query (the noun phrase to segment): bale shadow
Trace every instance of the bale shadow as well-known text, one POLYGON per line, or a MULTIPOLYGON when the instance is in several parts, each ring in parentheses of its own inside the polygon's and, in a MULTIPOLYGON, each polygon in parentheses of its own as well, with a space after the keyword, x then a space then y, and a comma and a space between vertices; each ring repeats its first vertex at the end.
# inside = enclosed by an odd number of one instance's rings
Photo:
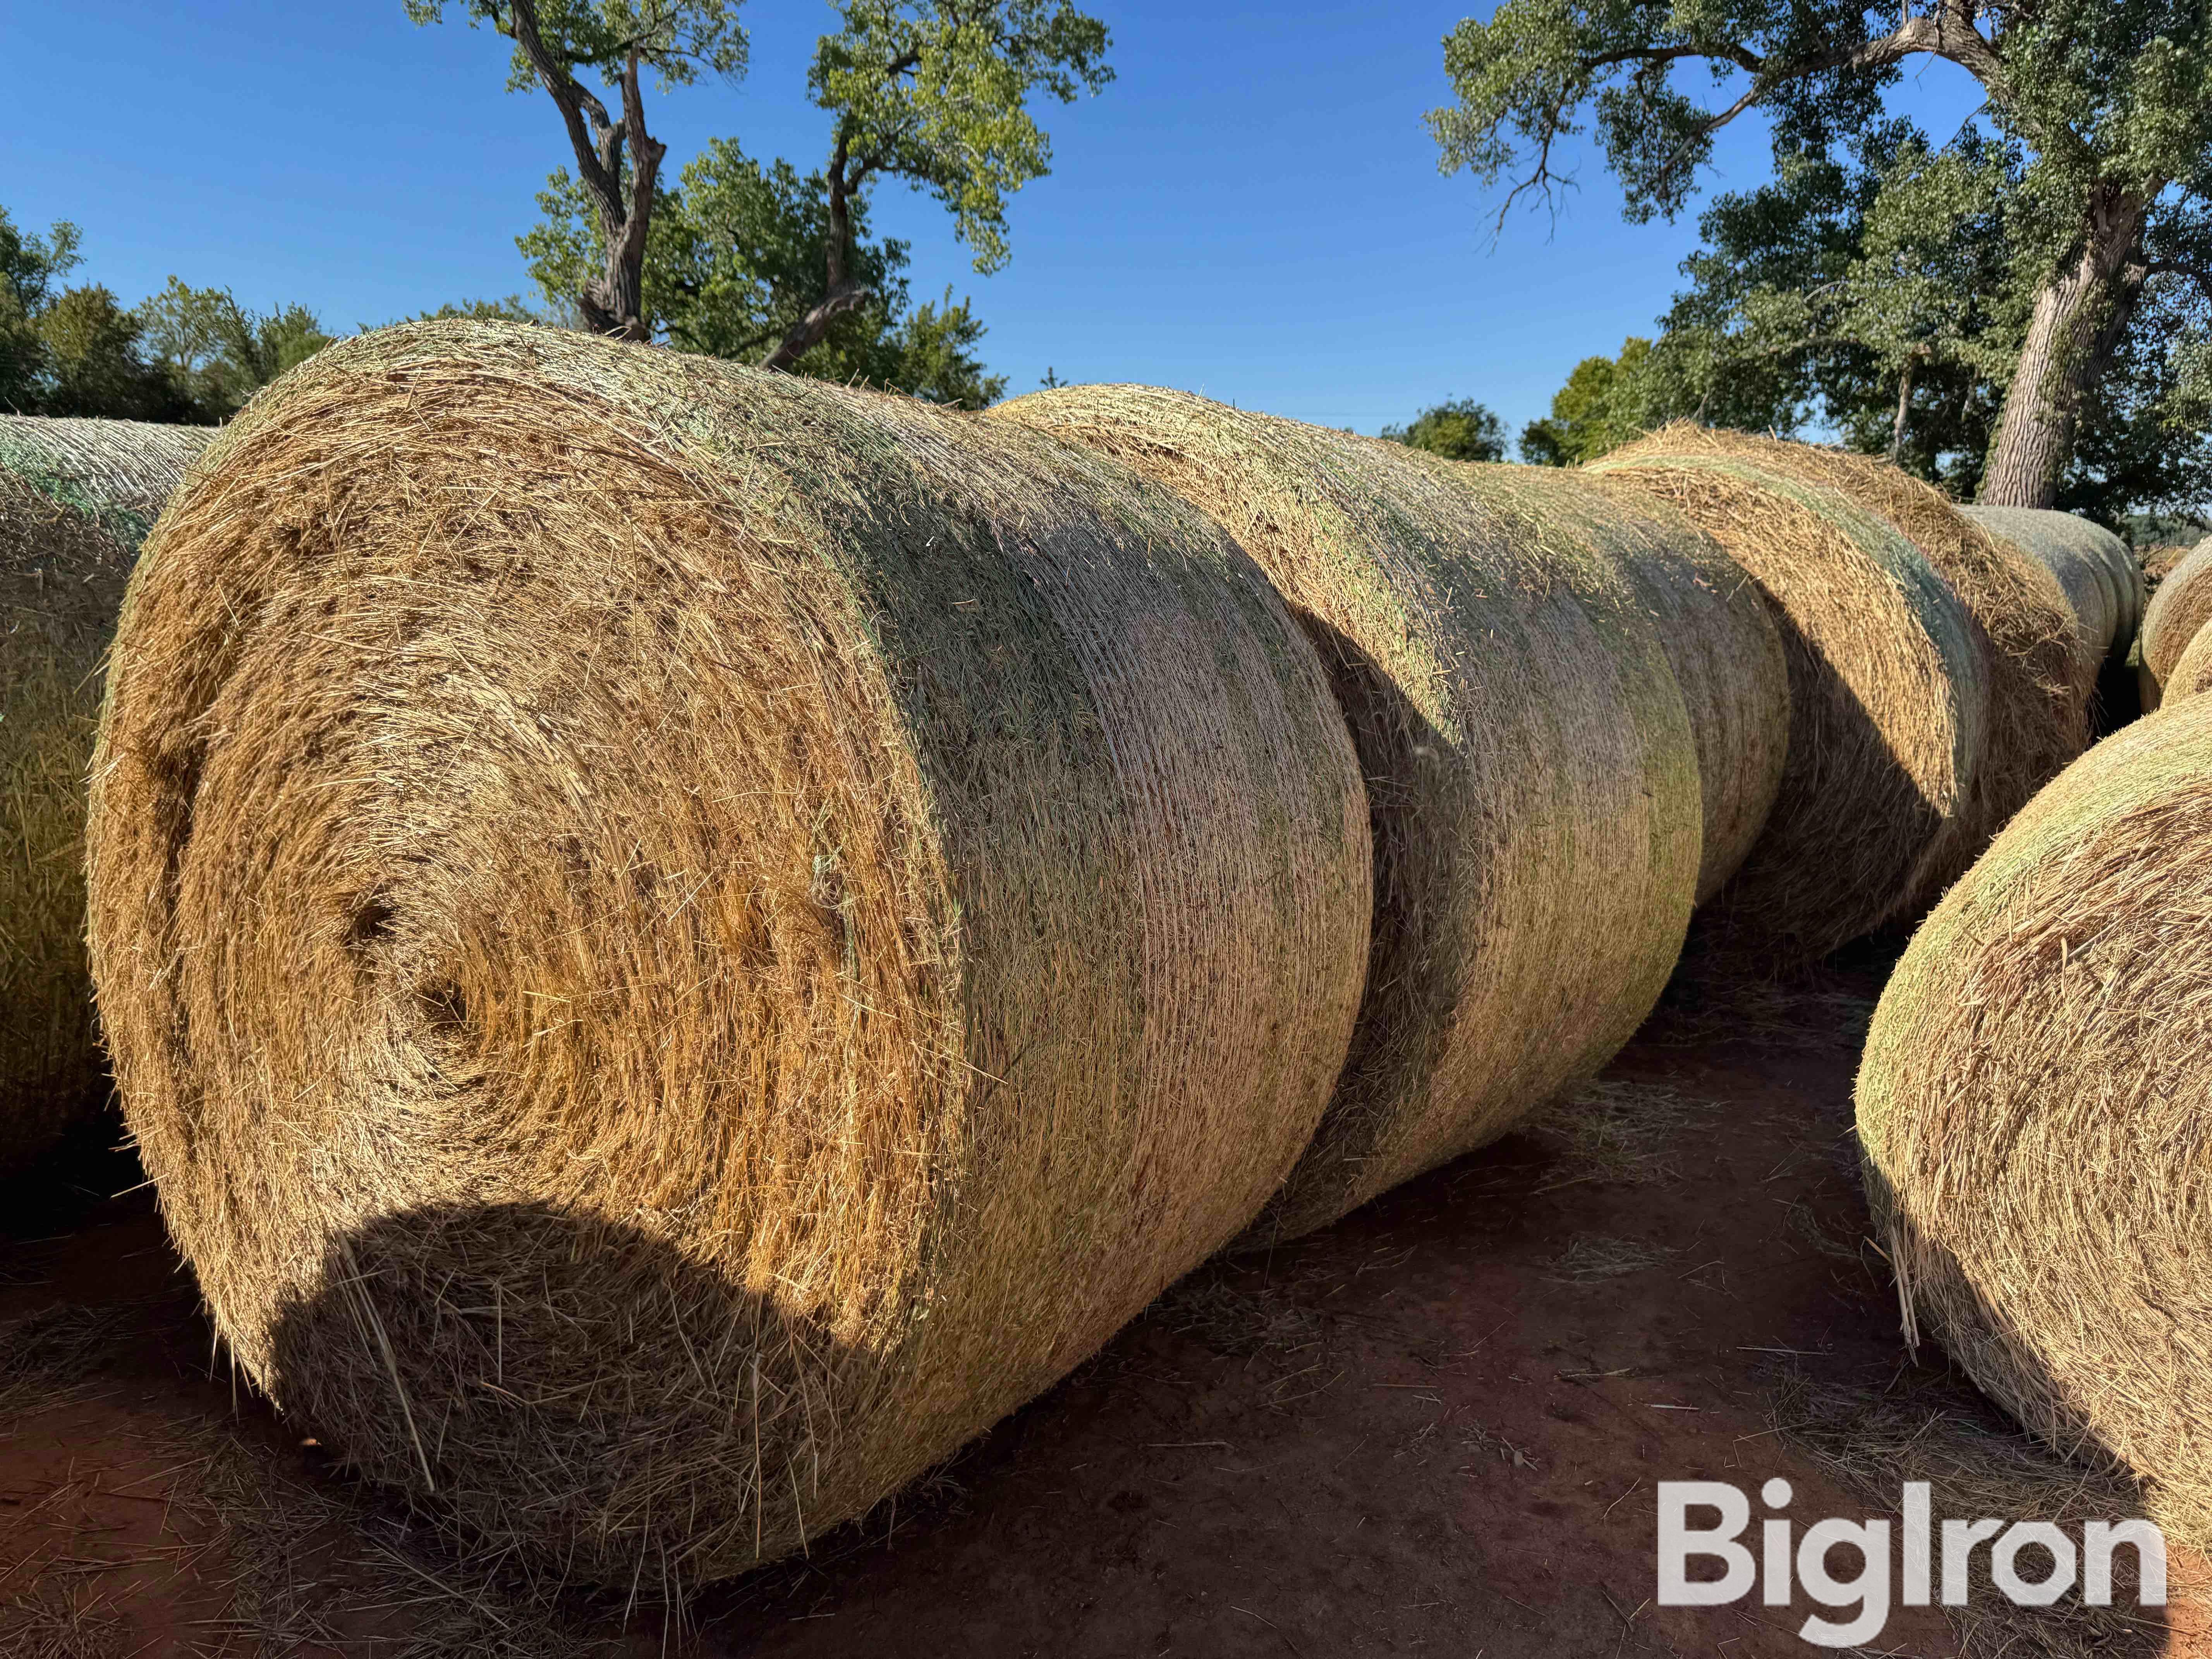
POLYGON ((325 1440, 343 1466, 395 1492, 456 1552, 498 1559, 540 1591, 580 1583, 612 1590, 629 1607, 678 1604, 693 1587, 794 1549, 822 1519, 850 1513, 930 1462, 914 1448, 850 1445, 863 1416, 896 1387, 898 1346, 841 1341, 821 1319, 730 1282, 640 1226, 519 1202, 420 1209, 380 1216, 331 1243, 307 1292, 283 1310, 270 1330, 267 1383, 284 1410, 325 1440))

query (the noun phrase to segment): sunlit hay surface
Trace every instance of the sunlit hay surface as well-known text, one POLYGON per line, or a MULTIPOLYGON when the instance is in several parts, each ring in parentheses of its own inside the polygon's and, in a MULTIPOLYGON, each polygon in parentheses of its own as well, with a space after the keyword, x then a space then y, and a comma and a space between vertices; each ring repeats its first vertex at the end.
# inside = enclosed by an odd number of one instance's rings
POLYGON ((2146 585, 2154 591, 2190 553, 2212 541, 2211 536, 2193 544, 2172 544, 2141 550, 2138 554, 2138 560, 2146 585))
POLYGON ((1308 1140, 1343 1061, 1360 994, 1372 870, 1364 791, 1320 661, 1255 567, 1200 515, 1121 467, 1036 434, 891 398, 543 330, 448 322, 369 334, 325 349, 229 428, 147 547, 118 630, 90 820, 93 966, 131 1126, 220 1328, 252 1376, 359 1466, 471 1540, 558 1576, 670 1590, 775 1557, 872 1504, 1060 1376, 1256 1214, 1308 1140))
POLYGON ((2075 514, 2052 510, 1976 505, 1960 508, 1964 515, 2045 563, 2058 580, 2075 612, 2086 654, 2097 662, 2116 650, 2124 651, 2145 620, 2146 580, 2142 569, 2124 542, 2105 528, 2075 514))
POLYGON ((2172 702, 2198 695, 2212 686, 2212 629, 2200 629, 2173 664, 2165 685, 2160 689, 2163 702, 2172 702))
POLYGON ((1921 873, 1919 889, 1907 907, 1930 902, 1972 863, 1989 841, 2042 787, 2081 753, 2087 742, 2089 705, 2102 655, 2081 651, 2073 608, 2056 575, 2043 562, 1962 514, 1942 492, 1884 460, 1822 447, 1751 435, 1692 428, 1680 434, 1683 442, 1701 441, 1715 453, 1738 455, 1785 476, 1824 483, 1904 533, 1962 601, 1986 643, 1988 696, 1985 750, 1972 773, 1968 803, 1921 873))
POLYGON ((1588 540, 1571 527, 1607 510, 1595 491, 1561 488, 1565 509, 1537 537, 1524 510, 1502 511, 1458 470, 1400 446, 1242 411, 1183 393, 1134 386, 1089 386, 1034 394, 993 410, 994 421, 1042 428, 1126 461, 1205 510, 1250 550, 1322 647, 1363 761, 1374 819, 1376 917, 1364 1006, 1346 1072, 1316 1141, 1248 1243, 1257 1246, 1326 1224, 1398 1183, 1498 1137, 1568 1084, 1596 1073, 1632 1033, 1662 987, 1680 945, 1700 859, 1700 779, 1689 715, 1657 634, 1607 540, 1588 540))
POLYGON ((1988 648, 1959 596, 1901 532, 1831 489, 1729 451, 1723 436, 1675 426, 1605 457, 1595 470, 1619 475, 1674 506, 1712 537, 1767 595, 1784 635, 1791 690, 1791 726, 1783 780, 1765 829, 1735 878, 1702 913, 1699 935, 1706 951, 1750 972, 1798 967, 1873 929, 1906 902, 1971 808, 1974 771, 1985 751, 1988 648))
POLYGON ((1701 905, 1732 877, 1764 829, 1784 775, 1790 725, 1788 670, 1780 633, 1759 589, 1711 538, 1627 482, 1523 466, 1439 462, 1504 520, 1514 538, 1571 561, 1601 552, 1628 579, 1638 606, 1648 617, 1686 706, 1698 757, 1702 806, 1702 854, 1695 897, 1701 905))
POLYGON ((48 1146, 74 1117, 106 1097, 105 1069, 99 1053, 83 951, 84 893, 82 865, 86 775, 99 713, 100 665, 138 545, 208 433, 133 422, 0 416, 0 1175, 22 1167, 48 1146))
POLYGON ((2212 538, 2173 568, 2152 598, 2143 620, 2141 639, 2142 660, 2163 692, 2183 654, 2212 615, 2212 538))
POLYGON ((2207 1113, 2206 1055, 2212 1051, 2212 701, 2197 698, 2163 710, 2106 739, 2036 799, 1921 927, 1887 986, 1869 1036, 1857 1088, 1857 1115, 1873 1206, 1917 1331, 1937 1338, 1986 1393, 2061 1450, 2118 1458, 2145 1479, 2191 1542, 2212 1542, 2212 1304, 2203 1265, 2212 1244, 2212 1113, 2207 1113))

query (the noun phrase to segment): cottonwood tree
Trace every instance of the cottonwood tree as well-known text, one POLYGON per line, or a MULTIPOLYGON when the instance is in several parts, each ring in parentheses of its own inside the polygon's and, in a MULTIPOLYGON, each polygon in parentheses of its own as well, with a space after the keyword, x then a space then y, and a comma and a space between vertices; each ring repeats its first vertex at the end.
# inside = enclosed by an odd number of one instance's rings
POLYGON ((1386 426, 1379 434, 1383 440, 1427 451, 1453 460, 1500 462, 1506 457, 1503 421, 1486 405, 1473 399, 1457 399, 1429 407, 1406 426, 1386 426))
MULTIPOLYGON (((703 70, 734 82, 748 64, 748 39, 737 17, 738 0, 457 0, 472 26, 488 25, 515 43, 507 89, 543 87, 562 115, 574 154, 578 180, 598 219, 602 257, 599 270, 580 283, 574 296, 583 322, 592 331, 639 342, 651 338, 641 301, 642 272, 657 181, 665 148, 647 128, 641 84, 642 72, 653 70, 662 89, 693 83, 703 70), (578 76, 589 71, 619 98, 623 113, 616 118, 578 76)), ((443 21, 447 0, 404 0, 409 18, 423 26, 443 21)))
POLYGON ((1559 150, 1589 115, 1635 221, 1678 213, 1711 158, 1715 133, 1753 108, 1770 115, 1778 161, 1824 158, 1881 121, 1883 94, 1912 59, 1942 59, 1978 82, 1995 137, 2020 154, 2010 234, 2027 295, 2024 318, 1980 483, 1985 501, 2049 506, 2076 447, 2082 419, 2129 350, 2130 324, 2145 305, 2203 304, 2212 293, 2212 94, 2207 84, 2209 21, 2201 0, 1939 0, 1869 6, 1838 0, 1504 0, 1487 22, 1468 19, 1445 40, 1445 62, 1458 101, 1429 117, 1446 167, 1509 185, 1500 216, 1524 195, 1548 199, 1563 181, 1559 150), (1683 88, 1682 74, 1705 70, 1711 92, 1702 100, 1683 88))
POLYGON ((954 216, 956 234, 975 250, 975 268, 988 275, 1008 260, 1006 198, 1050 171, 1050 141, 1027 107, 1034 93, 1071 103, 1083 88, 1097 93, 1114 77, 1103 58, 1111 40, 1104 25, 1066 0, 842 0, 842 29, 821 39, 808 80, 813 100, 833 116, 832 142, 822 174, 823 230, 819 288, 814 299, 761 359, 764 367, 789 368, 823 339, 840 317, 869 305, 876 289, 856 258, 855 216, 875 181, 896 178, 936 196, 954 216))
POLYGON ((314 354, 334 337, 307 307, 292 303, 262 315, 247 309, 228 289, 194 289, 173 274, 163 291, 142 303, 134 315, 143 330, 143 348, 210 419, 222 420, 237 411, 257 390, 314 354))

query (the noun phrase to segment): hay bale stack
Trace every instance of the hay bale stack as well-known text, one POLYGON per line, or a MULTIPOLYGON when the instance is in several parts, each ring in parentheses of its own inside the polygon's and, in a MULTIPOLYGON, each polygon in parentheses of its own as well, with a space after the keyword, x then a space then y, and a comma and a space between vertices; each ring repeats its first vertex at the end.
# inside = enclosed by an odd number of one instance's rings
POLYGON ((2203 1269, 2212 1247, 2212 1112, 2207 1107, 2212 1015, 2212 699, 2180 702, 2107 738, 2037 798, 1923 925, 1888 985, 1870 1031, 1859 1079, 1856 1113, 1878 1222, 1887 1232, 1911 1329, 1936 1336, 1988 1395, 2061 1449, 2115 1456, 2150 1481, 2193 1544, 2212 1542, 2212 1310, 2203 1269))
POLYGON ((1372 870, 1363 788, 1320 662, 1256 568, 1204 518, 1124 469, 1036 434, 894 398, 548 330, 443 322, 345 340, 284 379, 227 431, 148 545, 118 635, 89 823, 92 961, 128 1113, 171 1227, 238 1359, 287 1411, 470 1542, 549 1572, 666 1590, 771 1559, 866 1508, 1057 1378, 1255 1215, 1307 1142, 1340 1069, 1360 996, 1372 870))
POLYGON ((2124 542, 2101 526, 2074 514, 2050 510, 1975 505, 1960 509, 1972 520, 2016 546, 2046 566, 2060 583, 2075 613, 2084 653, 2094 665, 2128 646, 2143 617, 2145 576, 2124 542))
POLYGON ((1492 504, 1478 476, 1398 446, 1237 410, 1188 394, 1133 386, 1085 386, 1031 395, 993 410, 994 417, 1082 441, 1164 483, 1210 514, 1246 546, 1307 625, 1331 669, 1368 781, 1376 846, 1376 915, 1365 1002, 1345 1074, 1315 1142, 1248 1243, 1262 1243, 1326 1224, 1397 1183, 1494 1138, 1559 1090, 1598 1070, 1632 1034, 1662 988, 1680 947, 1700 864, 1700 775, 1687 712, 1653 621, 1616 562, 1618 546, 1651 538, 1593 489, 1560 489, 1585 522, 1613 526, 1595 541, 1568 532, 1531 536, 1526 517, 1492 504))
POLYGON ((1906 904, 1961 834, 1985 744, 1990 652, 1984 635, 1955 592, 1905 535, 1828 485, 1795 475, 1722 435, 1677 426, 1615 452, 1594 466, 1671 505, 1711 537, 1764 592, 1782 629, 1790 678, 1791 724, 1784 777, 1764 836, 1701 919, 1703 942, 1716 957, 1757 968, 1782 969, 1809 961, 1872 929, 1906 904))
POLYGON ((2212 615, 2212 540, 2208 540, 2179 562, 2160 586, 2148 605, 2142 622, 2141 638, 2142 663, 2162 690, 2185 651, 2212 615))
POLYGON ((2172 702, 2199 695, 2212 686, 2212 629, 2200 629, 2172 666, 2168 678, 2162 690, 2162 701, 2172 702))
POLYGON ((1986 640, 1988 696, 1985 750, 1973 770, 1966 806, 1925 864, 1906 909, 1929 902, 1966 870, 2004 823, 2085 748, 2098 662, 2080 652, 2073 609, 2054 574, 2038 559, 1966 516, 1942 492, 1884 460, 1822 447, 1692 428, 1668 438, 1670 446, 1741 457, 1782 475, 1824 484, 1903 532, 1958 596, 1986 640))
POLYGON ((0 1176, 25 1167, 73 1121, 106 1099, 108 1084, 95 1033, 83 949, 84 902, 82 858, 86 775, 99 714, 100 670, 137 550, 191 459, 211 434, 204 430, 125 422, 0 416, 0 801, 6 805, 0 839, 0 1176))

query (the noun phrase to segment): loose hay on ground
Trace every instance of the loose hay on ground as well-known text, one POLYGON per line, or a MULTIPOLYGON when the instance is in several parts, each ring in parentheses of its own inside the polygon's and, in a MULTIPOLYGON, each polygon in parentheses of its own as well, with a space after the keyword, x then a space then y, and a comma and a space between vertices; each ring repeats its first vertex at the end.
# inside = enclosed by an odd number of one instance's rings
POLYGON ((775 1557, 872 1504, 1064 1374, 1256 1213, 1308 1140, 1342 1064, 1361 992, 1372 868, 1358 768, 1317 657, 1251 561, 1195 512, 1121 466, 1040 434, 895 398, 550 331, 447 322, 342 341, 265 392, 223 435, 148 544, 119 627, 92 795, 92 961, 128 1113, 171 1228, 240 1364, 289 1413, 467 1541, 549 1573, 665 1593, 775 1557))
POLYGON ((100 668, 137 547, 209 433, 191 428, 104 420, 49 419, 0 415, 0 1176, 24 1167, 107 1093, 84 960, 82 852, 86 775, 99 716, 100 668))
POLYGON ((1985 1393, 2060 1450, 2125 1464, 2148 1482, 2168 1523, 2199 1547, 2212 1540, 2212 1305, 2205 1293, 2212 1120, 2206 1109, 2206 1057, 2212 1046, 2212 700, 2197 698, 2161 711, 2105 740, 2036 799, 1921 927, 1889 983, 1871 1029, 1857 1085, 1857 1116, 1877 1225, 1886 1232, 1911 1330, 1938 1339, 1985 1393))
POLYGON ((1316 1140, 1247 1244, 1261 1246, 1328 1223, 1398 1183, 1496 1138, 1570 1082, 1595 1073, 1632 1032, 1662 987, 1680 946, 1700 865, 1701 776, 1690 717, 1653 617, 1620 566, 1626 550, 1662 538, 1585 482, 1553 474, 1559 514, 1535 532, 1525 492, 1398 446, 1238 410, 1184 393, 1132 386, 1085 386, 1030 395, 992 411, 994 421, 1039 428, 1126 462, 1203 508, 1250 551, 1320 644, 1362 758, 1374 820, 1376 906, 1366 1000, 1345 1073, 1316 1140))
POLYGON ((1713 538, 1770 599, 1784 635, 1790 689, 1791 726, 1783 779, 1767 826, 1735 878, 1705 910, 1699 934, 1716 957, 1759 967, 1795 968, 1872 929, 1908 902, 1973 809, 1974 773, 1986 750, 1989 653, 1985 637, 1954 591, 1903 533, 1825 484, 1798 479, 1754 457, 1732 452, 1725 437, 1677 426, 1614 453, 1595 465, 1668 502, 1713 538))

